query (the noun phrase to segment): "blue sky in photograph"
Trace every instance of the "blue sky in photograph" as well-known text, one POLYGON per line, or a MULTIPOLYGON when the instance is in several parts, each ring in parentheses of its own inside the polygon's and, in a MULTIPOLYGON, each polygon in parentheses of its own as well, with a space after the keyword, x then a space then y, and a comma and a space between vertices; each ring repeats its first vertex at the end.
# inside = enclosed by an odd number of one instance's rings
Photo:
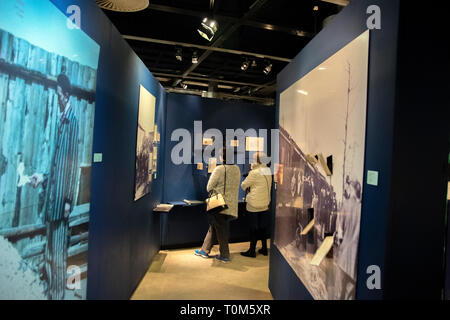
POLYGON ((68 28, 67 23, 68 19, 66 15, 57 8, 48 0, 0 0, 0 28, 43 49, 66 57, 81 64, 89 66, 94 69, 98 69, 98 59, 100 50, 100 46, 88 36, 80 29, 72 29, 68 28))

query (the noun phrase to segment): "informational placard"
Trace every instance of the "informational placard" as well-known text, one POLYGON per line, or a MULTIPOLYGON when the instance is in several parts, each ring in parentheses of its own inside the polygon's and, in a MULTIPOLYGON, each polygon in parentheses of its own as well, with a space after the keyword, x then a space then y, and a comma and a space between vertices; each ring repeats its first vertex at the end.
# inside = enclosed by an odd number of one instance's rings
POLYGON ((264 151, 264 137, 246 137, 246 151, 264 151))
POLYGON ((159 204, 152 210, 155 212, 170 212, 171 210, 174 206, 175 205, 169 204, 159 204))
POLYGON ((212 145, 213 143, 213 138, 203 138, 203 145, 212 145))
POLYGON ((329 168, 328 167, 327 163, 322 153, 319 153, 318 157, 319 159, 319 161, 321 165, 327 176, 331 176, 331 172, 329 168))
POLYGON ((314 220, 313 218, 303 230, 301 233, 301 235, 305 235, 313 228, 314 224, 314 220))
POLYGON ((326 237, 321 245, 315 254, 311 261, 311 265, 318 266, 320 265, 322 261, 328 253, 332 248, 334 240, 334 236, 329 236, 327 237, 326 237))

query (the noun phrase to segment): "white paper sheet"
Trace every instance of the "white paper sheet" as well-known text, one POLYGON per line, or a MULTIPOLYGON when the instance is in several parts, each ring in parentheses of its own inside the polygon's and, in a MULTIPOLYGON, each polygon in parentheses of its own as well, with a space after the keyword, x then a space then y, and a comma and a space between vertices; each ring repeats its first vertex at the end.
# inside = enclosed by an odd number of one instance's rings
POLYGON ((329 236, 325 238, 322 244, 316 252, 312 260, 311 261, 311 265, 319 266, 322 261, 331 249, 333 245, 334 239, 334 234, 333 236, 329 236))

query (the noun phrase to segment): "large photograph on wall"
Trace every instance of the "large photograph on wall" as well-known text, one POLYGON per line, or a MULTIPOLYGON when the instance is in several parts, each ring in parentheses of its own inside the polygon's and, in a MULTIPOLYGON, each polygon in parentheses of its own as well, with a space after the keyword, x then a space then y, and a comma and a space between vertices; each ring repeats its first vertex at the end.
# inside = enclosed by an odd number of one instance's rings
POLYGON ((140 89, 137 135, 136 158, 135 189, 135 195, 134 200, 136 201, 151 192, 152 175, 156 172, 156 159, 157 153, 155 144, 156 144, 157 133, 155 129, 155 112, 156 98, 146 89, 141 84, 140 89))
POLYGON ((362 188, 363 182, 369 41, 369 31, 366 31, 280 94, 279 174, 277 192, 275 235, 274 243, 308 290, 315 299, 354 299, 355 295, 357 255, 360 225, 362 188))
POLYGON ((87 270, 88 228, 90 208, 90 182, 96 83, 100 47, 81 30, 75 27, 60 10, 47 0, 1 0, 0 6, 0 299, 86 299, 87 270))

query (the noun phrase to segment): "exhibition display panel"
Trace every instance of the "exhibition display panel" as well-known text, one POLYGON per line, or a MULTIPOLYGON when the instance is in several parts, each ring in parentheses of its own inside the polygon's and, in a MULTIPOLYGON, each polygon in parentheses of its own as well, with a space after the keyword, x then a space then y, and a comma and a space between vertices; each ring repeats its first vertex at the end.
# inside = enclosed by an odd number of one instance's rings
POLYGON ((49 1, 1 1, 0 6, 0 136, 0 249, 2 258, 0 264, 0 282, 2 289, 2 298, 23 299, 86 299, 87 272, 88 226, 90 212, 90 183, 97 72, 100 46, 74 25, 68 25, 67 17, 49 1), (71 287, 71 276, 76 275, 81 278, 78 284, 71 287))
POLYGON ((276 212, 274 243, 315 299, 353 299, 355 294, 357 257, 363 176, 368 62, 369 31, 366 31, 284 91, 280 97, 280 112, 279 163, 281 170, 277 189, 276 212), (318 254, 327 240, 333 244, 317 263, 313 263, 313 257, 318 254), (331 159, 328 166, 323 159, 322 153, 331 159), (303 232, 309 225, 313 227, 303 232))

